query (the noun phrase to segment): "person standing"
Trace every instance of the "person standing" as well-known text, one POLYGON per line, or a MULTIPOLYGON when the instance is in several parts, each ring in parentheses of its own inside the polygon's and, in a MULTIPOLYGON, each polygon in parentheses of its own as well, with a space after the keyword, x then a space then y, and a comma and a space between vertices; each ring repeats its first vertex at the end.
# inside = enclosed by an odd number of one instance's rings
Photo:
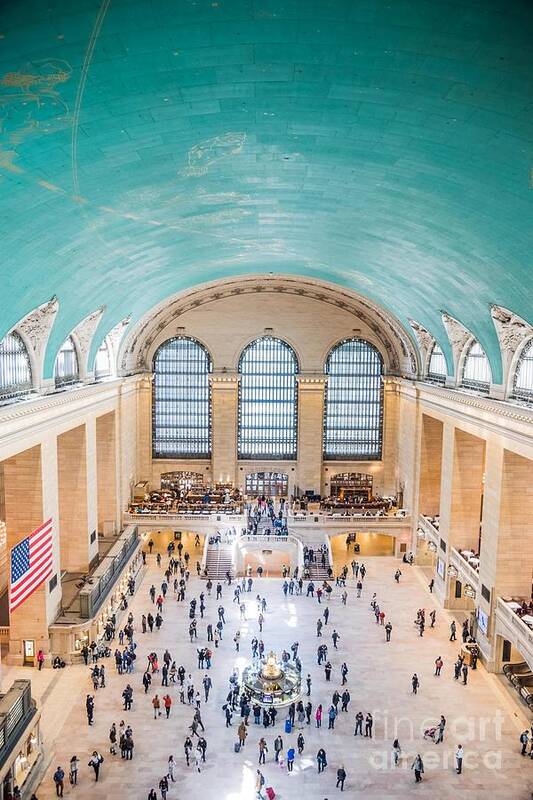
POLYGON ((277 764, 279 761, 279 756, 283 749, 283 742, 282 738, 279 734, 274 741, 274 745, 275 761, 277 764))
POLYGON ((435 625, 436 615, 436 611, 434 610, 432 610, 429 615, 431 622, 430 626, 432 629, 435 625))
POLYGON ((265 783, 265 779, 263 775, 259 769, 257 769, 255 786, 256 792, 256 797, 263 800, 263 796, 262 789, 265 783))
POLYGON ((167 770, 168 770, 167 774, 171 781, 171 782, 175 782, 175 779, 174 774, 175 776, 176 763, 173 755, 170 755, 168 759, 168 765, 167 770))
POLYGON ((424 768, 422 758, 418 753, 413 762, 411 769, 413 769, 415 774, 415 783, 421 782, 422 778, 421 776, 424 772, 424 768))
POLYGON ((420 683, 419 679, 416 673, 415 673, 412 678, 412 693, 417 694, 420 683))
POLYGON ((459 744, 455 752, 456 768, 457 774, 462 774, 462 766, 464 755, 464 750, 461 744, 459 744))
POLYGON ((354 735, 355 736, 359 735, 357 734, 363 735, 362 724, 363 724, 364 716, 363 714, 360 710, 356 715, 355 721, 356 720, 354 735))
POLYGON ((430 593, 433 593, 434 581, 433 577, 430 581, 429 585, 429 589, 430 593))
POLYGON ((450 637, 449 641, 456 641, 456 625, 455 620, 453 620, 450 626, 450 637))
POLYGON ((365 737, 367 737, 372 738, 372 734, 373 720, 372 713, 368 712, 365 719, 365 737))
POLYGON ((337 775, 336 788, 340 788, 342 792, 344 789, 344 784, 346 777, 346 772, 342 764, 337 770, 337 775))
POLYGON ((266 754, 268 751, 267 743, 264 737, 261 737, 258 744, 259 754, 259 764, 265 764, 266 754))
POLYGON ((398 739, 396 738, 393 743, 393 754, 394 766, 398 766, 401 755, 401 749, 400 744, 398 739))
POLYGON ((242 720, 238 727, 238 739, 240 747, 245 747, 245 742, 247 735, 247 731, 246 726, 244 720, 242 720))
POLYGON ((57 797, 63 797, 64 783, 64 779, 65 775, 64 771, 61 766, 58 766, 53 776, 55 787, 57 797))
POLYGON ((521 733, 520 737, 521 751, 521 755, 524 756, 527 754, 528 738, 528 730, 526 730, 521 733))
POLYGON ((168 719, 170 715, 172 703, 172 699, 169 694, 167 694, 163 697, 163 701, 166 715, 166 719, 168 719))
POLYGON ((317 760, 318 772, 319 774, 325 770, 327 763, 326 753, 324 749, 320 748, 317 754, 317 760))
POLYGON ((294 763, 295 757, 295 749, 292 747, 290 747, 287 752, 287 768, 288 772, 292 772, 293 770, 294 763))
POLYGON ((440 676, 443 663, 441 656, 437 656, 439 657, 435 660, 435 676, 440 676))
POLYGON ((437 744, 442 742, 444 738, 444 731, 446 723, 445 716, 441 715, 439 723, 437 727, 437 737, 435 743, 437 744))
POLYGON ((390 621, 389 620, 385 626, 386 638, 386 642, 390 642, 391 640, 392 625, 390 621))

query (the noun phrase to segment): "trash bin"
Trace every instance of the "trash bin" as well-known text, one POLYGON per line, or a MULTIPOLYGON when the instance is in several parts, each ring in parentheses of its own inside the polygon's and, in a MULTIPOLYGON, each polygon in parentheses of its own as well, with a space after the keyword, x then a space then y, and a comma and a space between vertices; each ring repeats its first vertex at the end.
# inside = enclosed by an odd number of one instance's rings
POLYGON ((291 734, 292 730, 292 724, 290 719, 288 717, 285 722, 285 733, 287 734, 291 734))

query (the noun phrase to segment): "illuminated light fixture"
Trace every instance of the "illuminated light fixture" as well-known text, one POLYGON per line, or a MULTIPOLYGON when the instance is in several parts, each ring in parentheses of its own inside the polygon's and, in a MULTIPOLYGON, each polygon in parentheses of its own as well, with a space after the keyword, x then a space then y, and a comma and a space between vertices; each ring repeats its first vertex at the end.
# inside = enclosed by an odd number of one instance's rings
POLYGON ((427 546, 429 551, 433 552, 437 552, 437 547, 433 542, 429 541, 427 546))
POLYGON ((452 565, 451 564, 448 568, 448 573, 449 577, 454 578, 456 578, 458 574, 458 572, 456 568, 452 565))
POLYGON ((417 533, 418 537, 422 539, 426 538, 425 537, 425 533, 423 529, 419 528, 418 527, 417 533))
POLYGON ((469 584, 465 584, 464 587, 464 592, 465 596, 475 599, 476 595, 476 592, 474 588, 469 584))

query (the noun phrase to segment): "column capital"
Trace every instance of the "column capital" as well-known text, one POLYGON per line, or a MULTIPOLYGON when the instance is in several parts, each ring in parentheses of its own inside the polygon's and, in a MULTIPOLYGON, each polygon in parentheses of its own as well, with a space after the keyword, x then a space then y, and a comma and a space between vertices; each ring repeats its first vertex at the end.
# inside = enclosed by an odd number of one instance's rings
POLYGON ((217 371, 209 374, 209 379, 211 386, 216 386, 222 388, 230 388, 238 383, 240 379, 240 375, 236 372, 227 372, 217 371))
POLYGON ((296 376, 298 386, 305 389, 321 389, 327 384, 328 377, 325 373, 301 373, 296 376))

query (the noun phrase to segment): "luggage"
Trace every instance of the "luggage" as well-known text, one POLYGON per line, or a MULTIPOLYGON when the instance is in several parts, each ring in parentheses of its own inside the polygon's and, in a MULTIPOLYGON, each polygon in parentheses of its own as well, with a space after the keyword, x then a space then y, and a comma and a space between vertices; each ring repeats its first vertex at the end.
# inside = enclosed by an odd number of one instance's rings
POLYGON ((234 745, 234 751, 235 753, 239 753, 241 748, 241 746, 239 742, 236 742, 234 745))
POLYGON ((286 719, 285 724, 285 733, 287 734, 291 734, 292 730, 292 724, 290 719, 286 719))
POLYGON ((275 800, 275 793, 272 787, 267 787, 266 789, 266 793, 268 800, 275 800))

